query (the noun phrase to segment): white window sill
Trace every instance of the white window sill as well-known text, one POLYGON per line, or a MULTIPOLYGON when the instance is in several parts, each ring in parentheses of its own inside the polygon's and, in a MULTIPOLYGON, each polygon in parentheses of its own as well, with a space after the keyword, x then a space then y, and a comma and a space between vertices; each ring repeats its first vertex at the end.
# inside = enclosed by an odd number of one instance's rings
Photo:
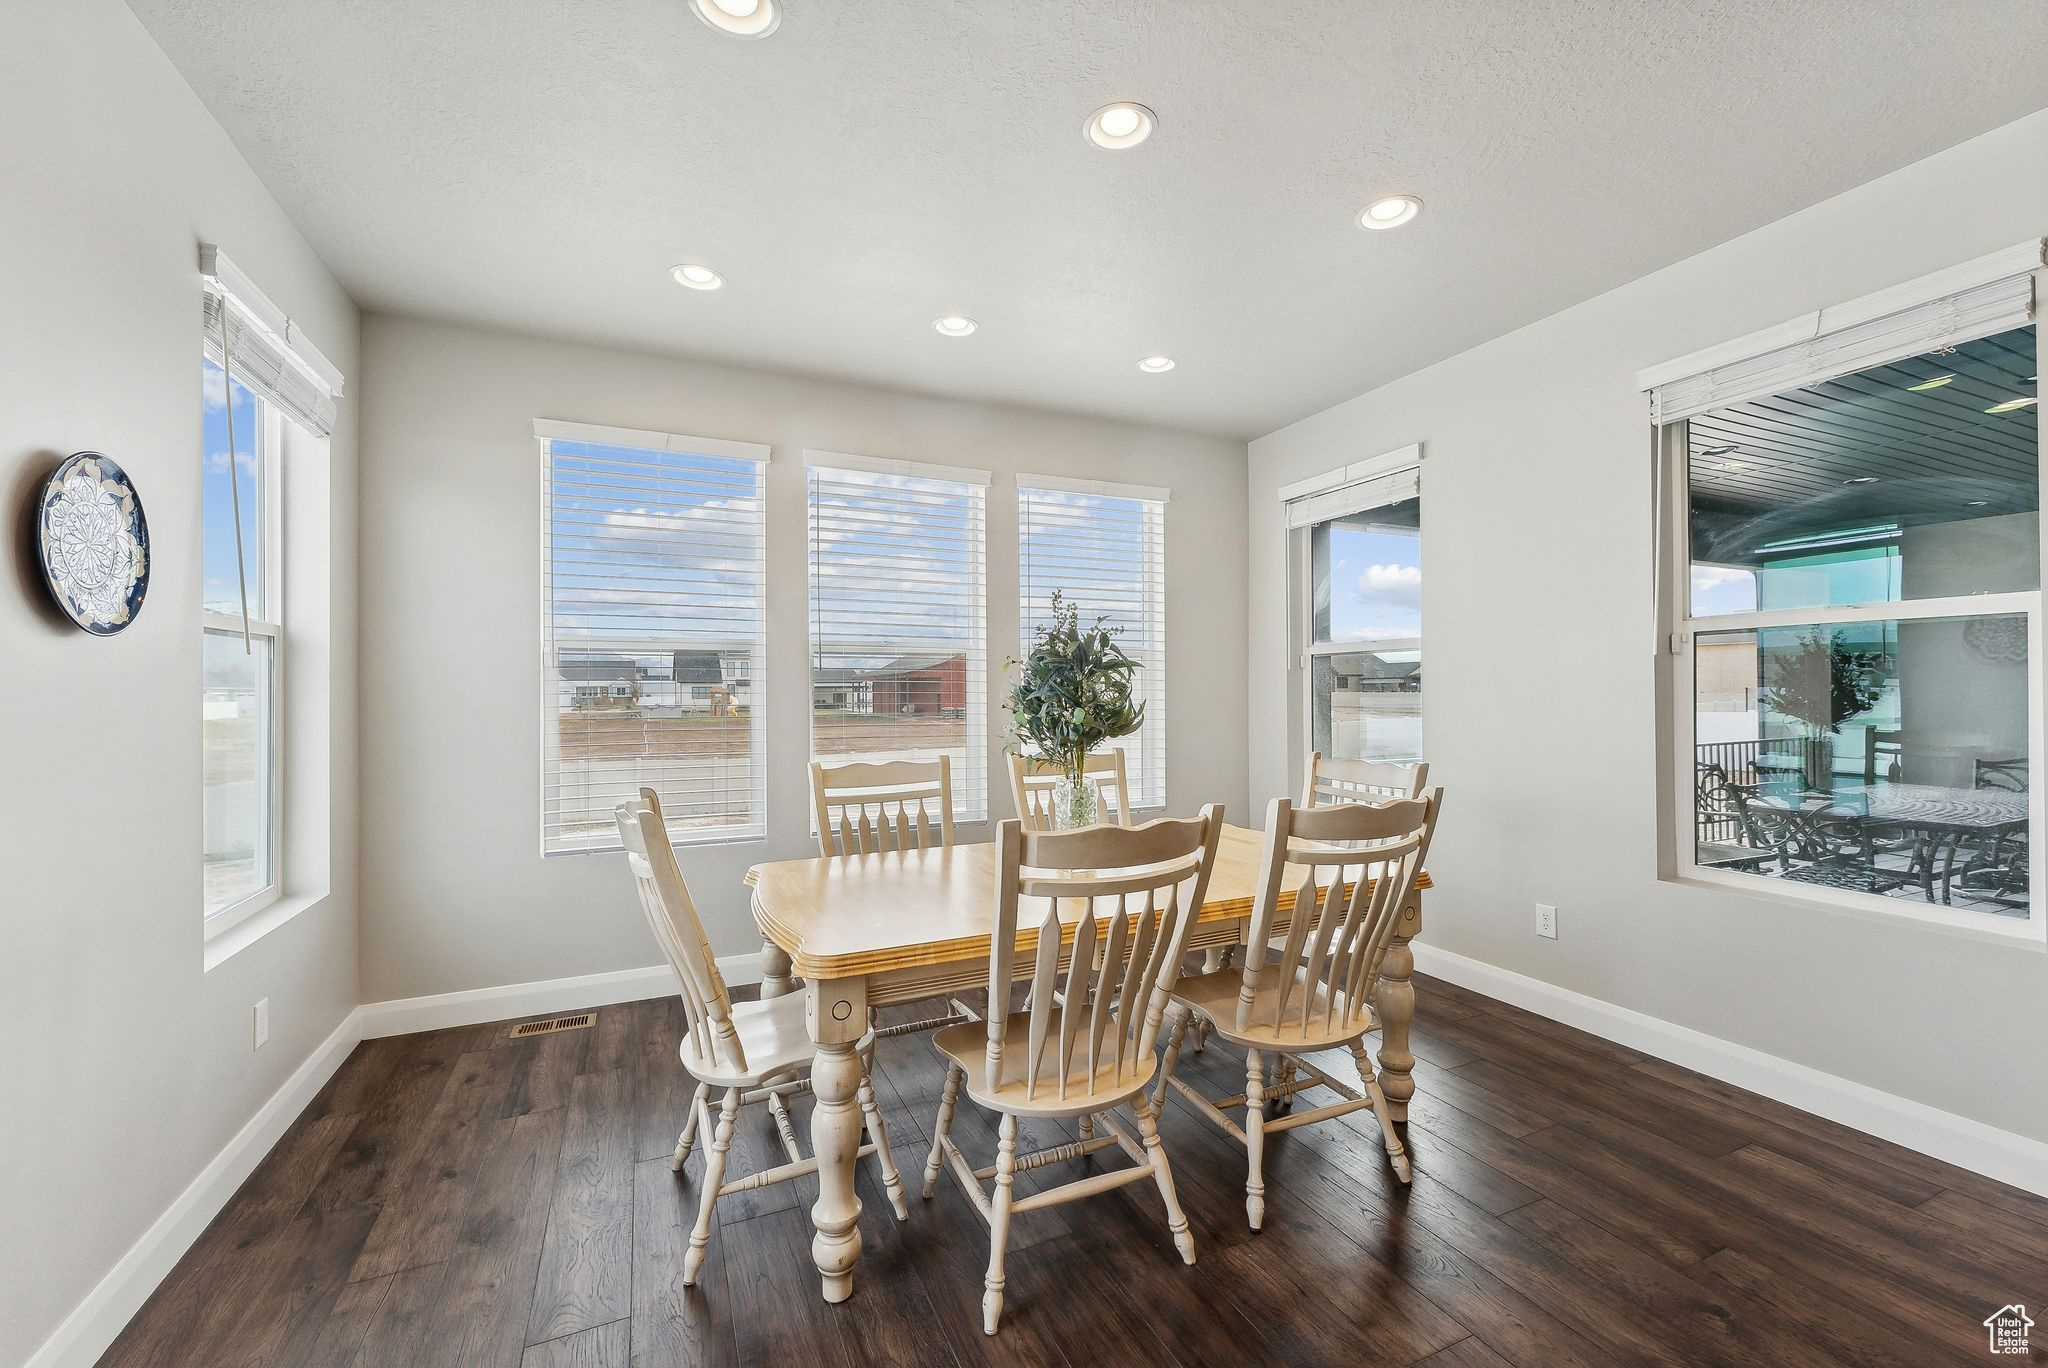
MULTIPOLYGON (((765 843, 765 834, 760 828, 747 828, 732 832, 714 832, 699 836, 684 836, 677 839, 672 831, 671 846, 676 849, 765 843)), ((571 848, 545 849, 541 852, 544 859, 571 858, 591 855, 622 854, 624 846, 615 840, 607 844, 595 844, 571 848)))
POLYGON ((1847 891, 1777 887, 1774 880, 1688 868, 1666 881, 1689 887, 1739 895, 1784 905, 1928 931, 1958 938, 2034 952, 2048 952, 2048 944, 2038 910, 2027 918, 2005 917, 1990 913, 1959 911, 1938 905, 1847 891))
POLYGON ((286 896, 273 889, 266 897, 254 897, 210 920, 206 927, 203 948, 203 970, 210 972, 278 928, 326 899, 326 893, 286 896))

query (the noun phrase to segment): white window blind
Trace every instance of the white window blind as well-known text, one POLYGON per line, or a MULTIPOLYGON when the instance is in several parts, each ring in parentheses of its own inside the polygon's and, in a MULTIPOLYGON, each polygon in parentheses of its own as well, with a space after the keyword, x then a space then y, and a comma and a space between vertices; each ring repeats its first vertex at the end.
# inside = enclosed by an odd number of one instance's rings
POLYGON ((200 263, 204 292, 202 323, 204 353, 218 365, 229 361, 234 379, 315 436, 330 436, 336 421, 343 377, 291 321, 211 244, 201 244, 200 263))
POLYGON ((1134 682, 1146 716, 1138 733, 1112 744, 1125 747, 1134 807, 1157 808, 1165 806, 1166 744, 1164 525, 1167 490, 1019 476, 1020 645, 1028 650, 1032 631, 1048 622, 1055 590, 1077 607, 1084 625, 1099 616, 1121 630, 1120 644, 1141 665, 1134 682))
POLYGON ((648 785, 658 790, 671 833, 678 841, 755 838, 764 831, 764 472, 770 449, 756 445, 540 420, 534 427, 543 455, 543 853, 618 849, 612 809, 648 785))
POLYGON ((1638 385, 1651 394, 1653 423, 1669 423, 1714 409, 1788 391, 2025 325, 2033 315, 2034 271, 2043 264, 2042 242, 2037 240, 1864 298, 1816 311, 1775 327, 1638 373, 1638 385))
POLYGON ((812 755, 825 763, 951 757, 956 821, 980 821, 987 816, 986 473, 807 451, 810 560, 812 755))
POLYGON ((1374 508, 1419 497, 1421 446, 1412 445, 1284 487, 1281 491, 1285 526, 1290 530, 1308 527, 1374 508))

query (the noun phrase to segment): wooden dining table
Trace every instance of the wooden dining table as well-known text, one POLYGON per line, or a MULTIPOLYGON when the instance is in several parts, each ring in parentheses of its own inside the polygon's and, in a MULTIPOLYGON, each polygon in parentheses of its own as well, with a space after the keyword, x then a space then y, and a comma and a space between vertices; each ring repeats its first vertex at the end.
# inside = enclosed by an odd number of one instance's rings
MULTIPOLYGON (((870 1009, 986 987, 996 904, 996 848, 984 844, 768 862, 748 869, 753 913, 763 938, 764 998, 805 991, 809 1034, 815 1046, 811 1134, 818 1161, 813 1250, 826 1302, 840 1302, 850 1296, 861 1247, 855 1165, 863 1121, 856 1100, 862 1069, 856 1049, 868 1029, 870 1009)), ((1413 956, 1408 944, 1421 929, 1421 889, 1431 886, 1425 871, 1402 913, 1386 955, 1375 1005, 1382 1042, 1377 1057, 1385 1096, 1395 1120, 1405 1120, 1414 1089, 1409 1033, 1414 1014, 1413 956)), ((1225 825, 1205 899, 1187 942, 1189 950, 1208 950, 1243 943, 1265 838, 1257 831, 1225 825)), ((1279 930, 1299 879, 1284 879, 1279 930)), ((1016 962, 1028 970, 1032 956, 1022 953, 1016 962)))

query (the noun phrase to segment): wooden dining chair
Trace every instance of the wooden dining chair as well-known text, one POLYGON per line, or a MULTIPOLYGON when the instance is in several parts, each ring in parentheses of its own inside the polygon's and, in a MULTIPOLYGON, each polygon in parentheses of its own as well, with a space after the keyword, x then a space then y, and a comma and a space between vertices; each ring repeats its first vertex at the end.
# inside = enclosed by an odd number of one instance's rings
POLYGON ((951 846, 954 842, 953 803, 949 756, 942 754, 932 761, 849 762, 831 766, 813 760, 811 770, 815 816, 821 852, 826 857, 951 846))
POLYGON ((1176 1246, 1185 1262, 1195 1262, 1194 1245, 1155 1123, 1156 1106, 1147 1091, 1158 1067, 1153 1051, 1190 930, 1203 902, 1222 828, 1222 808, 1210 804, 1194 819, 1159 819, 1133 829, 1099 826, 1064 832, 1028 832, 1015 819, 999 823, 997 902, 989 965, 988 1021, 949 1027, 932 1038, 948 1067, 922 1193, 931 1198, 943 1167, 949 1168, 990 1228, 990 1256, 984 1285, 983 1329, 996 1334, 1003 1303, 1005 1249, 1012 1217, 1150 1179, 1158 1187, 1176 1246), (1111 1145, 1119 1146, 1136 1166, 1101 1172, 1021 1198, 1012 1195, 1017 1172, 1086 1156, 1111 1145), (950 1136, 962 1085, 973 1103, 1001 1116, 995 1164, 976 1169, 950 1136), (1020 1117, 1078 1118, 1080 1140, 1021 1157, 1016 1153, 1020 1117), (1008 1008, 1018 957, 1030 967, 1027 1006, 1008 1008), (1128 1102, 1135 1116, 1135 1136, 1110 1111, 1128 1102))
MULTIPOLYGON (((1064 772, 1058 764, 1038 756, 1028 756, 1013 752, 1008 757, 1012 796, 1016 815, 1026 830, 1046 831, 1053 830, 1052 793, 1064 772)), ((1132 822, 1125 752, 1121 747, 1089 754, 1085 762, 1084 777, 1095 787, 1105 823, 1128 827, 1132 822), (1113 793, 1113 802, 1103 803, 1113 793)))
MULTIPOLYGON (((825 857, 952 847, 954 843, 953 804, 949 756, 942 754, 932 761, 850 762, 831 766, 813 760, 811 770, 815 815, 821 852, 825 857)), ((958 999, 947 999, 947 1013, 882 1027, 869 1022, 874 1035, 882 1038, 924 1032, 981 1018, 958 999)))
MULTIPOLYGON (((615 816, 646 919, 678 976, 685 1027, 679 1050, 682 1066, 698 1084, 671 1160, 671 1170, 682 1171, 700 1130, 709 1138, 698 1213, 683 1264, 683 1284, 693 1285, 704 1262, 719 1197, 804 1177, 816 1171, 817 1158, 803 1156, 785 1098, 808 1090, 813 1053, 802 994, 737 1004, 732 1002, 679 869, 658 802, 652 792, 644 789, 640 799, 617 806, 615 816), (724 1177, 738 1109, 764 1101, 771 1112, 789 1162, 729 1182, 724 1177), (709 1103, 714 1089, 722 1089, 715 1129, 709 1103)), ((870 1140, 857 1153, 877 1158, 885 1188, 898 1220, 907 1219, 908 1210, 869 1073, 872 1037, 860 1041, 861 1077, 857 1096, 870 1140)))
MULTIPOLYGON (((1375 762, 1326 757, 1316 751, 1309 756, 1300 807, 1348 803, 1382 803, 1390 799, 1418 797, 1424 790, 1429 768, 1426 762, 1375 762)), ((1243 953, 1234 947, 1218 947, 1204 953, 1203 972, 1212 973, 1226 968, 1243 953)), ((1196 1051, 1204 1050, 1213 1031, 1211 1022, 1201 1012, 1194 1012, 1187 1028, 1196 1051)), ((1276 1090, 1293 1081, 1292 1061, 1283 1061, 1276 1079, 1276 1090)), ((1291 1108, 1284 1091, 1276 1105, 1283 1110, 1291 1108)))
POLYGON ((1363 1040, 1373 1021, 1369 1006, 1391 936, 1420 874, 1441 805, 1441 789, 1430 789, 1419 798, 1299 808, 1283 797, 1272 802, 1247 944, 1266 945, 1286 919, 1278 955, 1185 980, 1173 990, 1174 1019, 1153 1103, 1160 1106, 1169 1085, 1248 1150, 1247 1215, 1252 1230, 1260 1229, 1264 1214, 1263 1156, 1266 1135, 1372 1107, 1395 1172, 1404 1183, 1412 1179, 1412 1165, 1396 1133, 1363 1040), (1212 1101, 1174 1074, 1182 1040, 1196 1012, 1207 1015, 1218 1038, 1246 1049, 1246 1088, 1242 1094, 1212 1101), (1320 1086, 1338 1094, 1339 1102, 1268 1120, 1267 1057, 1293 1062, 1293 1072, 1271 1090, 1288 1095, 1320 1086), (1302 1057, 1339 1047, 1349 1049, 1365 1092, 1361 1094, 1302 1057), (1303 871, 1289 912, 1280 911, 1284 879, 1290 866, 1303 871), (1242 1127, 1224 1109, 1244 1106, 1242 1127))
POLYGON ((1391 798, 1412 798, 1420 796, 1426 785, 1429 767, 1425 762, 1402 763, 1353 760, 1324 757, 1319 751, 1309 757, 1300 808, 1331 803, 1363 802, 1376 803, 1391 798))

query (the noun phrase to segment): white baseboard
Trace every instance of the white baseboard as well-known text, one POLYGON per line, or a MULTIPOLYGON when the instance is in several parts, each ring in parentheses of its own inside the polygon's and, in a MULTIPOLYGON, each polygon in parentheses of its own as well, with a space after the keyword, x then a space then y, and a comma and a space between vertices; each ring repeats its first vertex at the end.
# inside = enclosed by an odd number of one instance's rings
POLYGON ((1417 969, 1447 981, 1955 1165, 2038 1194, 2048 1195, 2048 1144, 1505 969, 1417 941, 1413 946, 1417 969))
MULTIPOLYGON (((377 1038, 648 999, 678 992, 674 971, 665 963, 640 968, 363 1004, 363 1038, 377 1038)), ((763 977, 759 952, 721 957, 717 965, 729 986, 757 983, 763 977)))
POLYGON ((93 1365, 362 1039, 361 1009, 354 1009, 279 1088, 80 1303, 28 1361, 24 1368, 88 1368, 93 1365))
MULTIPOLYGON (((656 966, 365 1004, 352 1012, 183 1192, 37 1351, 24 1368, 89 1368, 361 1040, 657 997, 677 991, 671 968, 656 966)), ((2023 1189, 2048 1196, 2048 1144, 1997 1128, 1421 942, 1413 946, 1418 968, 1426 973, 2023 1189)), ((718 966, 730 985, 753 984, 762 978, 758 953, 721 957, 718 966)))
MULTIPOLYGON (((23 1368, 90 1368, 349 1055, 361 1040, 658 997, 678 991, 673 971, 666 965, 365 1004, 355 1008, 192 1182, 36 1352, 23 1368)), ((730 986, 758 983, 763 975, 758 952, 719 958, 719 969, 730 986)))

